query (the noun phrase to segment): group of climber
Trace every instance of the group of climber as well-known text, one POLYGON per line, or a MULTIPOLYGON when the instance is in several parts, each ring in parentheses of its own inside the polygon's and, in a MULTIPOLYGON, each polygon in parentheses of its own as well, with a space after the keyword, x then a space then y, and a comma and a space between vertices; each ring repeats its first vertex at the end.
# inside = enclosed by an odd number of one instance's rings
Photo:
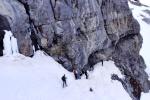
MULTIPOLYGON (((75 78, 76 79, 74 80, 81 79, 81 76, 84 75, 85 75, 86 79, 90 78, 89 77, 89 75, 86 69, 82 69, 80 73, 78 72, 75 66, 73 68, 73 73, 75 78)), ((66 81, 67 79, 67 78, 65 74, 61 77, 63 83, 62 87, 63 85, 63 88, 68 86, 66 81)), ((103 67, 103 60, 101 60, 102 65, 103 67)))
MULTIPOLYGON (((77 81, 78 78, 79 80, 81 76, 84 75, 85 75, 86 79, 88 79, 88 75, 87 70, 84 70, 84 68, 80 74, 77 72, 78 71, 74 69, 73 72, 74 76, 77 81)), ((63 88, 68 86, 66 81, 67 79, 66 75, 64 74, 61 79, 62 79, 63 84, 63 88)))

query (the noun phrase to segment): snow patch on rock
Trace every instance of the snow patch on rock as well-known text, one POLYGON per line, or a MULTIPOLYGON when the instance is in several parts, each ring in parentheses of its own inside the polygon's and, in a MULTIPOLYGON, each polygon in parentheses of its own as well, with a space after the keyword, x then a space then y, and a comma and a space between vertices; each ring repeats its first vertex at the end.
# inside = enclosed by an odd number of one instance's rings
POLYGON ((13 55, 18 53, 18 49, 17 40, 13 35, 11 31, 4 30, 5 34, 3 41, 4 45, 3 55, 4 54, 6 56, 13 55))

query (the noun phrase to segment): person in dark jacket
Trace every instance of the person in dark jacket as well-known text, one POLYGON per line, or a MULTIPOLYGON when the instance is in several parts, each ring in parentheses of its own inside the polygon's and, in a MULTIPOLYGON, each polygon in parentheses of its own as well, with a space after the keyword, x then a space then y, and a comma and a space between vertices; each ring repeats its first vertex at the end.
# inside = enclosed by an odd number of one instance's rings
POLYGON ((82 69, 82 75, 83 73, 86 77, 87 80, 88 78, 88 74, 86 70, 84 69, 82 69))
POLYGON ((103 60, 101 60, 102 65, 103 67, 103 60))
POLYGON ((67 79, 65 75, 66 74, 64 74, 61 79, 62 79, 63 83, 63 88, 68 86, 67 85, 66 79, 67 79))

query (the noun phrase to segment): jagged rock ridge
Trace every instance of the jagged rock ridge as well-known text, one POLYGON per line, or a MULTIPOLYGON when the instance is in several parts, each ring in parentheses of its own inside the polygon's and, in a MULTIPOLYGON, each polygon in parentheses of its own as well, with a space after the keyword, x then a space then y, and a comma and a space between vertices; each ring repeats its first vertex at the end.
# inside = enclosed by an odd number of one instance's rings
POLYGON ((142 38, 139 32, 140 28, 138 22, 134 19, 130 10, 128 6, 128 0, 35 0, 0 0, 0 18, 4 23, 0 23, 0 30, 8 29, 10 27, 15 36, 18 40, 19 52, 27 56, 31 56, 34 54, 33 49, 34 45, 35 50, 42 49, 50 55, 56 60, 64 66, 67 70, 71 71, 75 69, 80 73, 82 69, 89 69, 95 64, 102 60, 113 60, 122 73, 126 77, 121 82, 126 90, 134 100, 139 100, 141 92, 147 92, 150 88, 150 83, 148 80, 148 76, 144 70, 146 66, 143 59, 139 54, 140 49, 142 44, 142 38))

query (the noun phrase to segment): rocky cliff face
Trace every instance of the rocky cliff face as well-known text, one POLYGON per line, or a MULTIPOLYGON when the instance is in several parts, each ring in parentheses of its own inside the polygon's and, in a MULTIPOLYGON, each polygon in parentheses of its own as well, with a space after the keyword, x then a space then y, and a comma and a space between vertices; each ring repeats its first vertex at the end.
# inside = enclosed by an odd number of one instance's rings
POLYGON ((102 60, 113 60, 122 73, 125 77, 124 79, 120 79, 124 87, 133 99, 134 100, 139 100, 140 94, 142 92, 147 92, 150 88, 150 83, 148 80, 148 76, 144 70, 146 66, 143 59, 139 54, 140 49, 142 44, 142 38, 139 32, 140 28, 138 22, 134 19, 130 10, 128 4, 127 0, 0 0, 0 22, 2 19, 2 23, 0 23, 0 30, 8 29, 10 27, 15 36, 18 40, 19 52, 27 56, 31 56, 34 54, 33 49, 34 46, 35 50, 42 49, 50 55, 56 60, 64 66, 67 70, 71 71, 75 68, 79 73, 83 69, 90 69, 93 65, 102 60))

